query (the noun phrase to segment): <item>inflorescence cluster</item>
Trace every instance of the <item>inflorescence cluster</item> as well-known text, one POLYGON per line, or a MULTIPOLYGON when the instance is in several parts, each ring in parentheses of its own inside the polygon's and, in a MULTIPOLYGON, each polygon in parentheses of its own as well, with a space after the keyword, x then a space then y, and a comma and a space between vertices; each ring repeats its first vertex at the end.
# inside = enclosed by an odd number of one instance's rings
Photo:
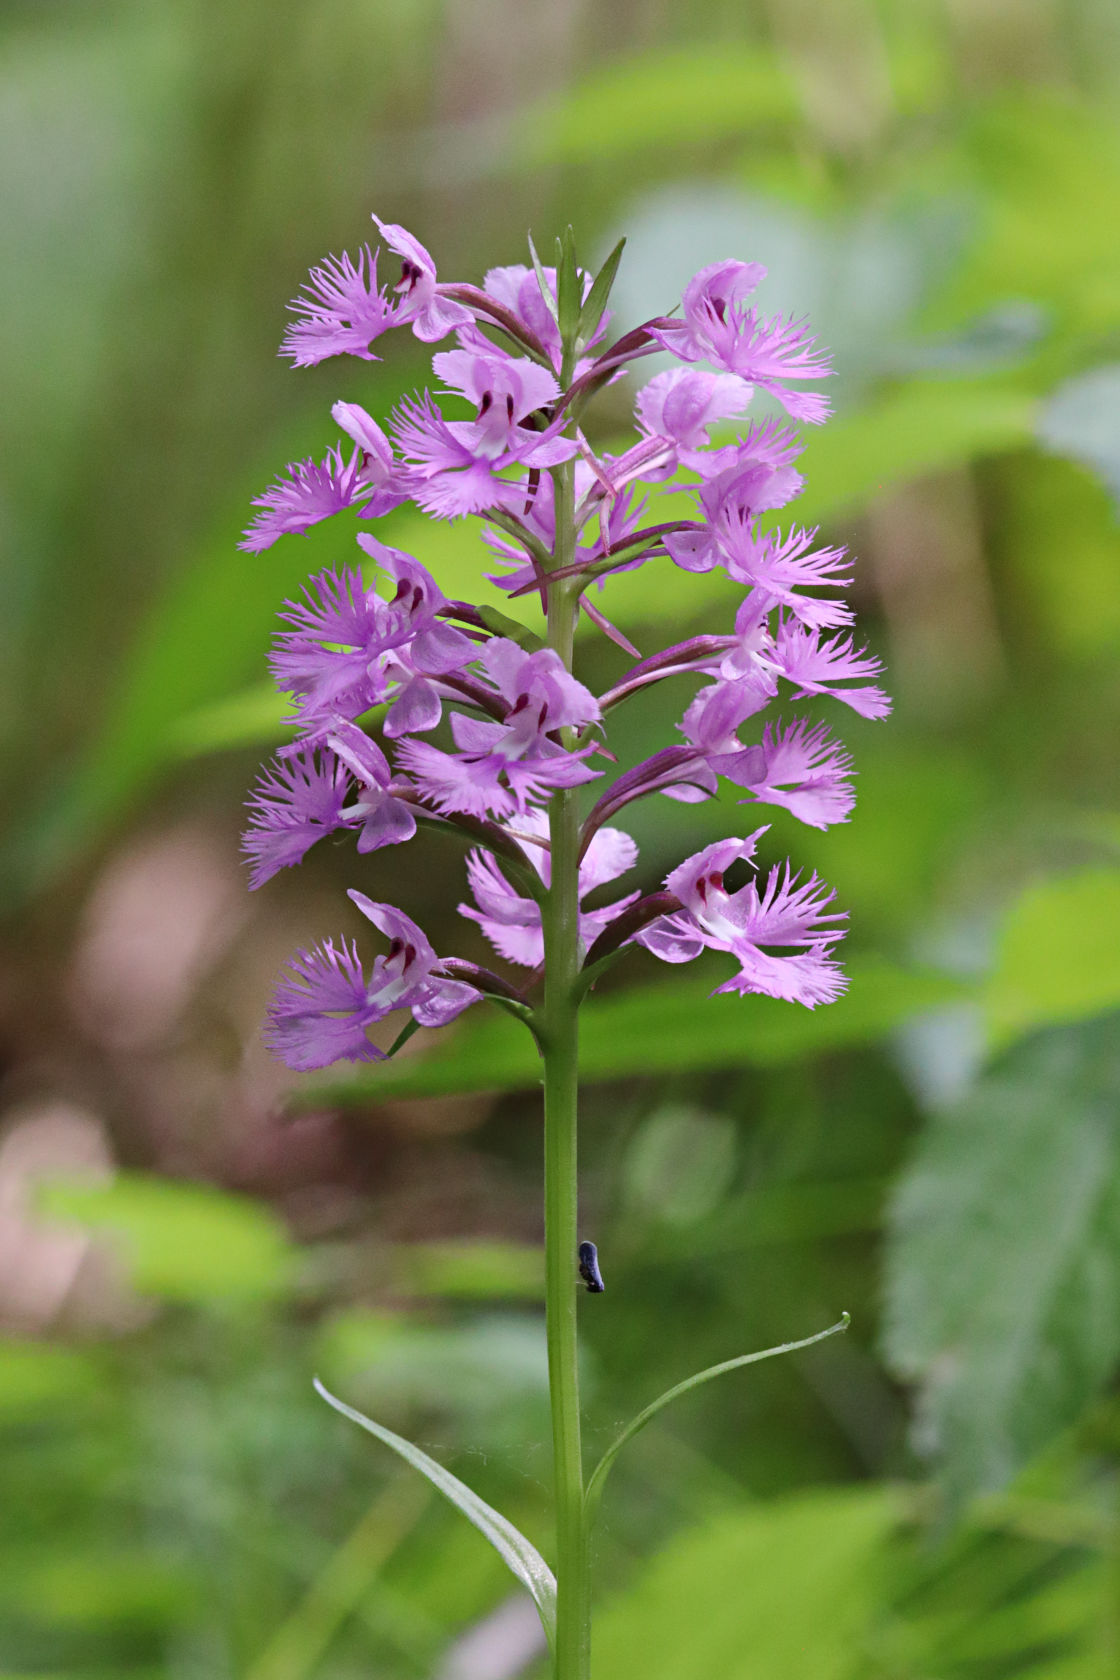
MULTIPOLYGON (((558 790, 600 783, 582 827, 581 898, 634 866, 635 842, 607 821, 653 791, 691 802, 712 797, 721 777, 743 791, 743 803, 779 805, 818 829, 847 818, 853 802, 850 758, 822 723, 772 717, 742 735, 787 689, 795 699, 829 693, 869 719, 887 714, 878 661, 852 644, 848 557, 801 527, 782 532, 762 516, 787 505, 802 489, 797 428, 773 418, 748 425, 732 443, 712 444, 710 427, 743 416, 757 388, 771 394, 795 422, 824 422, 827 400, 799 386, 831 371, 801 321, 763 317, 749 300, 766 270, 730 259, 702 269, 685 289, 680 315, 653 319, 609 344, 607 301, 619 251, 593 281, 564 245, 557 265, 491 269, 480 286, 439 282, 430 254, 400 226, 377 222, 383 240, 401 260, 400 281, 380 286, 377 251, 324 261, 297 300, 282 352, 304 367, 341 354, 376 360, 370 346, 388 328, 408 326, 422 342, 456 341, 432 357, 439 390, 404 399, 384 430, 357 404, 338 401, 331 412, 347 444, 295 465, 261 497, 242 546, 255 553, 346 508, 371 521, 410 501, 434 519, 481 518, 498 585, 511 597, 538 596, 545 614, 558 588, 635 662, 606 693, 591 693, 556 647, 491 608, 446 598, 418 560, 363 531, 354 562, 321 572, 284 611, 271 663, 278 686, 292 698, 297 735, 265 771, 252 796, 245 846, 256 888, 327 835, 350 828, 361 854, 411 840, 419 823, 458 827, 474 843, 465 867, 473 902, 460 905, 506 962, 529 972, 523 985, 436 952, 405 913, 353 890, 349 896, 390 944, 368 973, 353 942, 331 940, 297 955, 272 1004, 269 1042, 293 1069, 382 1058, 367 1029, 398 1009, 422 1026, 442 1026, 484 995, 526 1018, 543 960, 542 905, 550 879, 548 803, 558 790), (584 591, 611 573, 666 559, 694 574, 721 568, 744 592, 728 633, 697 635, 643 660, 584 591), (679 722, 680 739, 613 780, 605 730, 612 710, 644 688, 684 672, 706 679, 679 722), (634 361, 667 350, 679 364, 644 383, 635 399, 636 441, 620 455, 595 454, 581 428, 587 403, 634 361), (680 517, 649 526, 642 486, 670 479, 681 492, 680 517), (437 395, 467 399, 474 418, 445 419, 437 395)), ((762 829, 710 845, 678 865, 657 892, 579 914, 588 977, 632 941, 667 963, 689 962, 706 947, 733 955, 738 969, 718 990, 760 993, 812 1006, 835 999, 846 985, 834 953, 844 923, 825 884, 780 865, 730 891, 724 875, 737 860, 752 863, 762 829)))

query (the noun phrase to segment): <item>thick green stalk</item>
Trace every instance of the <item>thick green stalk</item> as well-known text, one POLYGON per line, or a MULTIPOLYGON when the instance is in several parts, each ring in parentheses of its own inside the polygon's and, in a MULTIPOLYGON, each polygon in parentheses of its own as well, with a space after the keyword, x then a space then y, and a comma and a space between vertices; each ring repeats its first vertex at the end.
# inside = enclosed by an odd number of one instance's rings
MULTIPOLYGON (((578 914, 579 821, 576 789, 558 791, 550 805, 551 882, 542 913, 545 949, 543 1035, 545 1134, 546 1315, 553 1440, 557 1555, 557 1601, 556 1680, 589 1680, 589 1596, 578 1378, 576 1259, 578 1240, 577 1211, 578 1002, 575 986, 580 962, 578 914)), ((577 601, 571 583, 559 583, 550 594, 548 641, 571 670, 577 601)), ((564 566, 573 550, 573 477, 569 465, 556 472, 556 567, 564 566)))

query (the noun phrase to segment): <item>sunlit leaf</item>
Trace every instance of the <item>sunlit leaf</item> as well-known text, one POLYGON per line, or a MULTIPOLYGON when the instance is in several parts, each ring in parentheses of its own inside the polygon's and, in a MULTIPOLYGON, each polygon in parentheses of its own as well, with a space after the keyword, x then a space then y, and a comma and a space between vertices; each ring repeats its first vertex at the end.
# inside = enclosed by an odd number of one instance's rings
POLYGON ((1010 298, 1029 298, 1055 307, 1058 329, 1106 331, 1120 319, 1120 222, 1114 212, 1120 188, 1120 127, 1113 112, 1074 102, 1059 94, 1035 87, 978 104, 943 156, 926 160, 931 181, 969 184, 979 203, 979 230, 968 258, 937 302, 937 316, 958 321, 1010 298))
POLYGON ((516 158, 523 167, 554 163, 601 163, 659 145, 678 150, 682 145, 743 133, 797 117, 798 103, 790 75, 772 52, 727 41, 718 53, 690 48, 662 50, 624 58, 586 75, 558 101, 519 116, 516 158))
POLYGON ((749 1680, 764 1674, 769 1680, 856 1680, 872 1671, 871 1658, 864 1641, 878 1598, 879 1560, 896 1519, 890 1495, 880 1488, 855 1488, 754 1504, 719 1516, 676 1537, 622 1598, 606 1606, 595 1622, 593 1657, 597 1670, 606 1675, 638 1675, 647 1680, 749 1680))
POLYGON ((919 1385, 918 1445, 933 1457, 951 1494, 957 1498, 1004 1485, 1025 1461, 1079 1417, 1120 1361, 1120 1021, 1115 1015, 1096 1022, 1047 1031, 1006 1052, 959 1107, 934 1119, 901 1183, 894 1203, 887 1263, 886 1354, 899 1375, 919 1385))
POLYGON ((40 1204, 46 1214, 105 1234, 125 1264, 132 1282, 139 1291, 178 1301, 259 1301, 285 1295, 292 1284, 295 1254, 277 1217, 264 1205, 213 1186, 132 1174, 122 1174, 105 1185, 53 1183, 41 1191, 40 1204))
POLYGON ((80 1350, 48 1342, 0 1340, 0 1417, 10 1414, 35 1413, 55 1405, 72 1406, 76 1399, 87 1397, 97 1385, 98 1370, 88 1355, 80 1350))
POLYGON ((336 1410, 384 1443, 426 1477, 489 1541, 515 1576, 533 1597, 549 1640, 554 1638, 556 1610, 556 1583, 551 1571, 535 1548, 508 1520, 478 1497, 470 1488, 416 1446, 366 1417, 334 1396, 316 1378, 314 1387, 324 1400, 336 1410))
POLYGON ((544 1260, 542 1248, 487 1241, 445 1241, 401 1244, 393 1252, 393 1263, 407 1292, 449 1298, 479 1299, 498 1298, 544 1300, 544 1260))
POLYGON ((1074 875, 1046 880, 1028 888, 1013 906, 1001 929, 994 968, 985 989, 984 1004, 993 1038, 1000 1044, 1042 1025, 1079 1020, 1120 1006, 1120 869, 1096 868, 1074 875))

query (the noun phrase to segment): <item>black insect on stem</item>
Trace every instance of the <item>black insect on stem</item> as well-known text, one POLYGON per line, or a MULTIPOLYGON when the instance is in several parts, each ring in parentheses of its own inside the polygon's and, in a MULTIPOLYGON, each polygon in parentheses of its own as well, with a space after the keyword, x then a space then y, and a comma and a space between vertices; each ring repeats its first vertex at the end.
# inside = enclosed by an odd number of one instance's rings
POLYGON ((588 1292, 599 1293, 606 1291, 599 1267, 596 1244, 588 1241, 584 1241, 579 1244, 578 1253, 578 1267, 579 1275, 586 1285, 588 1292))

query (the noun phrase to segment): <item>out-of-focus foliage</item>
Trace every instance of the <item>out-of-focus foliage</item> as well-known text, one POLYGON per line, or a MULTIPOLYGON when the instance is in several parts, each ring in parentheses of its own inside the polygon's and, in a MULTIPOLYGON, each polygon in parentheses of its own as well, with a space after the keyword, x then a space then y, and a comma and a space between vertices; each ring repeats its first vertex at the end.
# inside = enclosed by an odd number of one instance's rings
MULTIPOLYGON (((886 659, 899 707, 890 722, 846 727, 860 777, 854 821, 821 836, 776 813, 766 846, 822 873, 852 916, 849 995, 811 1014, 758 999, 706 998, 717 967, 656 985, 635 954, 599 985, 586 1011, 583 1213, 608 1289, 581 1299, 590 1456, 651 1399, 696 1369, 854 1317, 849 1335, 706 1386, 651 1422, 612 1471, 597 1541, 602 1675, 1097 1680, 1120 1664, 1120 1234, 1116 1220, 1120 790, 1120 397, 1120 33, 1107 0, 681 6, 260 0, 12 0, 0 9, 4 414, 0 426, 5 964, 0 997, 0 1674, 7 1680, 460 1680, 539 1667, 536 1614, 484 1540, 413 1471, 322 1406, 313 1376, 444 1465, 548 1554, 549 1437, 541 1308, 535 1057, 505 1017, 466 1019, 357 1079, 288 1083, 258 1044, 272 976, 294 944, 354 926, 343 888, 399 899, 443 947, 478 956, 482 941, 455 920, 462 856, 430 835, 401 858, 328 849, 249 899, 235 863, 240 802, 259 754, 284 735, 263 666, 278 603, 351 541, 327 526, 253 559, 235 550, 249 501, 284 461, 322 451, 329 402, 347 397, 382 415, 425 375, 414 346, 387 341, 384 362, 291 373, 274 358, 287 300, 323 253, 366 239, 371 209, 414 228, 448 272, 472 278, 570 222, 592 261, 629 234, 616 300, 625 321, 669 307, 699 265, 733 254, 769 264, 765 306, 806 313, 837 354, 836 418, 810 439, 798 515, 857 552, 862 628, 886 659)), ((647 567, 608 586, 603 605, 645 651, 727 612, 718 582, 647 567)), ((643 884, 745 819, 731 800, 687 809, 659 800, 634 809, 643 884)), ((487 560, 473 531, 397 514, 384 527, 456 594, 472 594, 487 560)), ((669 739, 689 689, 617 714, 627 762, 669 739)), ((610 682, 620 657, 585 636, 588 680, 610 682)), ((604 436, 626 429, 622 390, 605 393, 604 436)))

